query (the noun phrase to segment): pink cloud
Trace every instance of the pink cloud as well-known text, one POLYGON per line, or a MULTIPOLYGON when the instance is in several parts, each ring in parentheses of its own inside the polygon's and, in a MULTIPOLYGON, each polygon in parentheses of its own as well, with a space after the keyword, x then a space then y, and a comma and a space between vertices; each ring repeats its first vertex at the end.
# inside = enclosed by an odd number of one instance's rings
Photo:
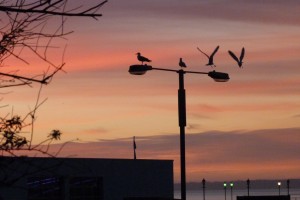
MULTIPOLYGON (((208 177, 211 179, 219 180, 225 178, 236 179, 243 178, 246 173, 253 179, 258 178, 270 178, 271 175, 274 178, 285 178, 290 177, 297 178, 299 175, 297 170, 300 163, 299 156, 300 128, 291 128, 289 129, 272 129, 249 131, 241 131, 223 132, 213 131, 196 134, 186 134, 187 173, 190 181, 196 181, 197 178, 204 177, 208 177)), ((124 139, 104 140, 98 142, 80 143, 70 143, 62 151, 60 156, 76 155, 76 157, 123 158, 133 158, 132 138, 122 138, 124 139)), ((167 159, 175 160, 174 165, 176 178, 178 174, 179 158, 179 134, 163 135, 144 137, 136 137, 138 159, 167 159)))

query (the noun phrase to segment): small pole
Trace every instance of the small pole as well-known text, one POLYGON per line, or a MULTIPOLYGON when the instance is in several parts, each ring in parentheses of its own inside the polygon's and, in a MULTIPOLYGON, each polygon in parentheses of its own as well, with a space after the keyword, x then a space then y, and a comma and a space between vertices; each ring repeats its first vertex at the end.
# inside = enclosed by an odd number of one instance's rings
POLYGON ((135 140, 135 135, 133 138, 133 142, 134 156, 134 160, 136 160, 136 148, 137 148, 135 140))
POLYGON ((247 182, 247 186, 248 196, 250 196, 249 189, 250 191, 250 181, 248 177, 247 182))
POLYGON ((205 187, 206 181, 203 177, 202 183, 203 193, 203 200, 205 200, 205 187))
POLYGON ((226 193, 227 183, 225 181, 223 185, 224 186, 225 198, 225 200, 226 200, 226 193))
POLYGON ((290 195, 289 188, 290 190, 290 180, 288 178, 287 183, 287 194, 290 195))
POLYGON ((279 197, 280 195, 281 181, 280 183, 280 181, 276 184, 278 185, 279 197))
POLYGON ((231 195, 231 200, 233 200, 233 184, 234 186, 233 182, 230 183, 231 195))

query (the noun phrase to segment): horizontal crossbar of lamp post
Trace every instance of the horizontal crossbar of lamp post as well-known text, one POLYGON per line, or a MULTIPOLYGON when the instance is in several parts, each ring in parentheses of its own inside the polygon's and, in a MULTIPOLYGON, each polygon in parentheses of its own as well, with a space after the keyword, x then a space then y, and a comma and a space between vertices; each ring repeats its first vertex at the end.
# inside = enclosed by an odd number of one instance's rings
POLYGON ((188 71, 182 70, 183 69, 177 70, 167 69, 163 68, 159 68, 153 67, 149 65, 131 65, 129 69, 129 73, 135 75, 144 75, 147 71, 152 70, 156 70, 174 72, 179 73, 179 71, 183 71, 183 73, 202 74, 206 74, 217 82, 226 82, 230 79, 228 73, 218 72, 214 70, 209 72, 188 71))

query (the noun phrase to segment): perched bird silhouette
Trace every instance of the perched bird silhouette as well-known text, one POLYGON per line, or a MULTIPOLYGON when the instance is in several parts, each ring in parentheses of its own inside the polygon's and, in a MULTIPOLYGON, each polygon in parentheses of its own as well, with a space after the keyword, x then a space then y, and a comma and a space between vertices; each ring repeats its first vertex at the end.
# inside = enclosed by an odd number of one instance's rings
POLYGON ((142 54, 138 52, 137 55, 137 59, 142 62, 142 64, 145 62, 151 62, 151 60, 141 55, 142 54))
POLYGON ((202 51, 197 47, 198 50, 202 53, 209 59, 207 64, 205 65, 208 66, 212 66, 216 67, 216 65, 215 65, 213 60, 214 56, 218 50, 219 48, 219 47, 218 45, 210 56, 209 56, 205 53, 202 51))
POLYGON ((244 46, 241 51, 240 58, 238 59, 236 55, 231 51, 229 50, 228 52, 231 56, 238 64, 238 65, 241 69, 242 67, 243 61, 242 63, 245 53, 245 51, 244 46))
POLYGON ((179 61, 179 66, 182 67, 187 67, 185 63, 183 61, 181 57, 179 61))

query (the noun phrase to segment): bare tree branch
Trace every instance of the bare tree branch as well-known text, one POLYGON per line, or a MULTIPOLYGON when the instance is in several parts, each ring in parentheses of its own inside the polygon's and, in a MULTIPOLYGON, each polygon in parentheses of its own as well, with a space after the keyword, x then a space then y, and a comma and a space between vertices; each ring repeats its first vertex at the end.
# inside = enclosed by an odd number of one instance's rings
MULTIPOLYGON (((40 84, 37 96, 33 106, 28 112, 22 115, 14 114, 13 108, 10 113, 0 116, 0 158, 5 156, 16 157, 22 158, 23 155, 30 155, 35 154, 50 157, 56 157, 68 142, 63 143, 56 153, 50 152, 50 147, 52 143, 61 139, 62 133, 59 129, 54 129, 49 132, 45 139, 36 144, 33 142, 35 131, 35 126, 37 119, 36 115, 40 107, 46 102, 47 98, 41 100, 41 92, 43 87, 51 82, 57 73, 64 70, 65 62, 64 63, 65 44, 61 56, 61 60, 50 56, 52 52, 57 52, 61 45, 61 41, 65 42, 68 35, 74 32, 65 30, 65 24, 68 17, 76 17, 97 19, 102 16, 98 11, 108 0, 92 0, 97 2, 89 6, 85 2, 80 5, 75 6, 67 0, 0 0, 0 88, 5 88, 21 86, 27 86, 32 87, 33 84, 40 84), (22 75, 20 68, 5 70, 10 66, 7 62, 15 61, 13 65, 14 67, 16 62, 31 68, 33 60, 27 58, 32 58, 40 67, 42 71, 29 74, 22 75), (57 17, 61 17, 61 20, 52 20, 57 17)), ((0 159, 0 186, 11 186, 17 181, 29 174, 34 173, 29 171, 29 162, 28 169, 22 169, 20 174, 14 172, 20 169, 14 163, 4 162, 0 159)), ((45 170, 45 168, 38 167, 36 171, 45 170)), ((0 108, 7 107, 8 103, 3 105, 0 108)), ((7 93, 0 93, 0 95, 7 95, 7 93)), ((0 98, 1 103, 3 98, 0 98)))
POLYGON ((58 12, 43 10, 34 10, 28 9, 30 10, 20 9, 15 9, 13 8, 0 6, 0 11, 9 12, 27 13, 40 13, 54 15, 66 16, 70 16, 75 17, 73 16, 82 17, 91 17, 95 18, 100 17, 103 15, 101 14, 96 14, 83 12, 79 13, 70 13, 58 12))
POLYGON ((101 15, 103 14, 98 14, 94 12, 96 11, 106 3, 107 3, 107 0, 104 1, 92 7, 85 10, 83 10, 79 12, 72 12, 66 11, 68 12, 60 11, 62 12, 56 11, 52 11, 48 9, 54 9, 57 4, 61 5, 56 7, 59 8, 63 5, 66 5, 67 1, 63 0, 59 0, 51 4, 51 3, 46 7, 42 9, 38 9, 46 5, 46 3, 41 2, 40 4, 33 7, 24 9, 19 7, 4 6, 0 6, 0 11, 7 12, 26 13, 38 13, 47 15, 51 15, 56 16, 54 15, 64 16, 75 17, 73 16, 82 17, 90 17, 95 18, 103 16, 101 15))
POLYGON ((6 14, 6 18, 1 17, 0 30, 0 52, 0 67, 4 64, 7 59, 12 57, 22 62, 27 65, 31 64, 27 57, 22 56, 26 53, 30 52, 44 63, 50 65, 53 69, 52 76, 44 75, 44 80, 40 80, 35 78, 37 75, 30 77, 8 73, 3 71, 1 71, 0 75, 9 77, 20 82, 12 83, 6 82, 6 84, 0 82, 0 88, 26 85, 30 85, 34 83, 48 84, 47 80, 51 80, 54 75, 60 70, 64 71, 61 66, 65 63, 56 63, 48 57, 48 53, 54 49, 58 48, 57 46, 53 46, 54 39, 61 39, 65 40, 66 36, 72 33, 72 31, 65 31, 64 26, 68 17, 91 17, 97 19, 103 15, 97 12, 103 5, 107 3, 107 0, 93 0, 97 2, 93 5, 89 6, 80 5, 76 7, 67 0, 12 0, 10 1, 0 0, 0 13, 6 14), (53 17, 61 15, 62 19, 60 22, 56 22, 56 28, 53 29, 53 17), (51 27, 49 30, 49 23, 51 21, 51 27))
MULTIPOLYGON (((29 84, 31 82, 35 82, 43 84, 47 84, 46 80, 41 80, 30 78, 25 77, 11 74, 1 73, 0 71, 0 75, 14 78, 15 79, 23 80, 27 81, 31 81, 27 83, 29 84)), ((24 82, 23 84, 25 84, 24 82)))

